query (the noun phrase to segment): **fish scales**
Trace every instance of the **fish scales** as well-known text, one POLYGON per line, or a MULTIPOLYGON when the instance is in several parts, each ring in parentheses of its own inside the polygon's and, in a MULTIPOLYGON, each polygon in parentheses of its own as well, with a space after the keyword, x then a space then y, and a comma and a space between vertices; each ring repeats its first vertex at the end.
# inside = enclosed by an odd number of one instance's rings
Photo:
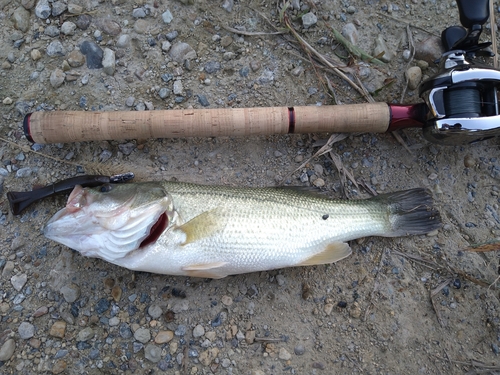
MULTIPOLYGON (((294 266, 331 263, 348 256, 351 251, 346 241, 365 236, 394 236, 425 233, 440 226, 439 214, 432 207, 432 199, 427 191, 419 189, 393 193, 366 200, 337 200, 288 188, 239 188, 220 186, 208 186, 174 182, 150 182, 114 186, 108 193, 93 189, 82 189, 72 195, 82 198, 81 216, 88 222, 90 217, 100 218, 105 215, 108 221, 115 211, 120 215, 136 216, 142 219, 137 233, 131 223, 108 233, 100 228, 93 228, 98 236, 89 233, 92 229, 87 227, 83 243, 81 233, 64 236, 63 226, 75 228, 74 213, 61 211, 46 226, 45 233, 48 237, 67 245, 86 255, 95 256, 131 269, 156 273, 218 278, 234 274, 294 266), (118 236, 122 245, 128 237, 134 243, 126 244, 127 252, 114 245, 118 236), (160 223, 162 215, 166 217, 163 228, 160 223), (96 237, 95 244, 88 238, 96 237)), ((113 217, 113 223, 121 221, 113 217)))
MULTIPOLYGON (((380 206, 353 204, 349 202, 341 202, 296 192, 291 189, 245 189, 218 187, 208 187, 201 189, 198 185, 172 184, 166 183, 166 189, 172 197, 183 224, 205 212, 214 210, 225 229, 193 243, 185 245, 183 250, 166 256, 170 260, 175 259, 180 263, 193 264, 197 262, 208 264, 226 259, 235 259, 232 263, 235 273, 247 270, 257 270, 271 264, 279 268, 297 264, 318 252, 318 247, 324 248, 328 243, 348 240, 369 235, 383 234, 389 230, 388 225, 380 218, 388 215, 380 206)), ((156 244, 159 248, 155 256, 161 253, 161 249, 170 245, 171 237, 165 236, 160 238, 156 244)))

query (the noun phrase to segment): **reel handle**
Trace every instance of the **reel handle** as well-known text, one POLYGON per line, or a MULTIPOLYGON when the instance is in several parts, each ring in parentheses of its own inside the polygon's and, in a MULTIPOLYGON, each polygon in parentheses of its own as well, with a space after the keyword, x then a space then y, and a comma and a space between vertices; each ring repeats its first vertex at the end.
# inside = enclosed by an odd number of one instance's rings
POLYGON ((489 0, 457 0, 458 10, 459 8, 460 20, 461 24, 468 29, 472 29, 476 25, 483 25, 487 20, 489 16, 489 0))
MULTIPOLYGON (((453 26, 449 27, 442 32, 441 37, 442 43, 446 51, 457 50, 463 50, 467 53, 473 55, 491 44, 489 43, 479 43, 480 35, 482 31, 482 26, 487 20, 489 16, 489 0, 457 0, 460 17, 460 21, 463 26, 453 26)), ((489 52, 484 52, 484 56, 490 56, 489 52)))

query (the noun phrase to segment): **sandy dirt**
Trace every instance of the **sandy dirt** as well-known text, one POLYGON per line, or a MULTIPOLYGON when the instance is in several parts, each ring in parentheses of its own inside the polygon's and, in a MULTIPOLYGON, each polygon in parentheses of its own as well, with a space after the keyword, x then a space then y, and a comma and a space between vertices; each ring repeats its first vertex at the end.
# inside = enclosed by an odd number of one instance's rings
MULTIPOLYGON (((334 104, 321 80, 329 79, 340 104, 365 103, 361 95, 330 71, 314 69, 307 55, 291 36, 270 34, 285 27, 279 20, 282 4, 264 1, 235 1, 229 12, 219 0, 133 2, 126 0, 77 2, 91 21, 86 31, 77 26, 72 35, 47 36, 46 29, 79 18, 67 10, 61 15, 40 19, 30 1, 2 0, 0 6, 0 113, 1 194, 0 199, 0 356, 1 374, 65 373, 76 374, 159 373, 206 374, 499 374, 499 331, 498 258, 495 252, 481 254, 464 251, 469 245, 500 239, 500 166, 498 138, 467 146, 442 146, 428 143, 417 128, 400 132, 406 148, 391 134, 355 134, 333 144, 331 151, 354 178, 379 193, 417 187, 430 188, 443 219, 443 228, 429 235, 400 238, 366 238, 351 242, 353 255, 337 264, 254 273, 212 280, 137 273, 80 255, 43 237, 41 228, 54 213, 65 205, 66 195, 47 199, 17 216, 10 214, 6 192, 27 190, 80 174, 135 172, 138 180, 176 179, 180 181, 237 186, 315 185, 332 197, 369 198, 368 190, 343 180, 329 154, 313 157, 329 134, 111 141, 33 145, 22 135, 23 114, 37 110, 149 110, 202 108, 198 95, 204 95, 211 108, 320 105, 334 104), (87 40, 115 51, 116 65, 113 75, 83 66, 68 66, 69 54, 87 40), (179 32, 171 43, 187 42, 197 54, 188 65, 175 63, 162 48, 166 33, 179 32), (24 32, 12 20, 19 8, 28 9, 21 19, 30 21, 24 32), (47 56, 48 44, 60 40, 65 55, 47 56), (62 85, 53 85, 50 76, 58 67, 67 75, 62 85), (112 20, 121 29, 114 35, 104 32, 112 20), (131 38, 123 47, 116 46, 122 34, 131 38), (226 27, 265 35, 235 34, 226 27), (169 9, 172 21, 166 24, 161 15, 169 9), (215 62, 221 65, 215 73, 206 73, 215 62), (177 81, 183 82, 178 94, 172 92, 177 81), (160 98, 162 87, 171 95, 160 98), (163 74, 174 77, 166 83, 163 74)), ((387 65, 361 64, 357 58, 343 59, 380 102, 398 103, 405 89, 404 103, 419 102, 418 91, 406 89, 405 70, 418 62, 405 60, 402 53, 411 47, 407 34, 409 24, 414 44, 422 41, 459 22, 455 1, 340 1, 293 2, 304 8, 286 10, 296 31, 321 54, 337 58, 349 55, 332 37, 330 26, 340 31, 348 23, 356 24, 359 47, 372 54, 379 33, 394 55, 387 65), (306 30, 299 17, 312 11, 317 17, 317 23, 306 30)), ((438 72, 433 63, 422 72, 429 78, 438 72)))

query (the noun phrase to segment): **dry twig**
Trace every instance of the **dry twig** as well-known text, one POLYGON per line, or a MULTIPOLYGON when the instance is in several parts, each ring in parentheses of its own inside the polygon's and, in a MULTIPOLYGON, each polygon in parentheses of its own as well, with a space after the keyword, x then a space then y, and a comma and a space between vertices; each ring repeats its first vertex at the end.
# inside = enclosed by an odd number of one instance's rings
POLYGON ((491 35, 492 49, 494 54, 493 59, 494 59, 493 63, 493 67, 498 70, 498 59, 497 42, 495 33, 496 27, 495 13, 494 6, 493 2, 495 1, 491 0, 489 2, 490 25, 491 35))
POLYGON ((288 32, 287 30, 272 32, 252 32, 240 30, 221 24, 221 27, 230 32, 232 32, 236 34, 248 36, 257 36, 276 35, 287 34, 288 32))
POLYGON ((333 133, 329 138, 327 142, 313 155, 305 161, 298 167, 293 171, 284 177, 283 181, 284 181, 293 174, 301 169, 307 165, 311 160, 315 158, 331 151, 332 147, 333 144, 342 140, 348 137, 348 134, 340 133, 333 133))

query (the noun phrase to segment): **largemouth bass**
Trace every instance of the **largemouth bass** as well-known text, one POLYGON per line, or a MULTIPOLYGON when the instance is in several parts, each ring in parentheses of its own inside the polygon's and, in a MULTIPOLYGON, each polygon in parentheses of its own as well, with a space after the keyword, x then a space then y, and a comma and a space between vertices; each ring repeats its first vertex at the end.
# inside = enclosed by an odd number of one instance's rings
POLYGON ((83 188, 77 185, 69 196, 66 207, 55 214, 44 228, 45 236, 78 251, 85 256, 96 257, 129 269, 163 274, 218 278, 229 275, 288 267, 324 264, 338 261, 350 255, 352 251, 346 241, 367 236, 393 237, 414 234, 424 234, 440 227, 440 216, 427 189, 415 189, 387 194, 364 200, 337 200, 291 188, 238 188, 222 186, 207 186, 175 182, 144 182, 123 184, 106 184, 99 188, 83 188))

